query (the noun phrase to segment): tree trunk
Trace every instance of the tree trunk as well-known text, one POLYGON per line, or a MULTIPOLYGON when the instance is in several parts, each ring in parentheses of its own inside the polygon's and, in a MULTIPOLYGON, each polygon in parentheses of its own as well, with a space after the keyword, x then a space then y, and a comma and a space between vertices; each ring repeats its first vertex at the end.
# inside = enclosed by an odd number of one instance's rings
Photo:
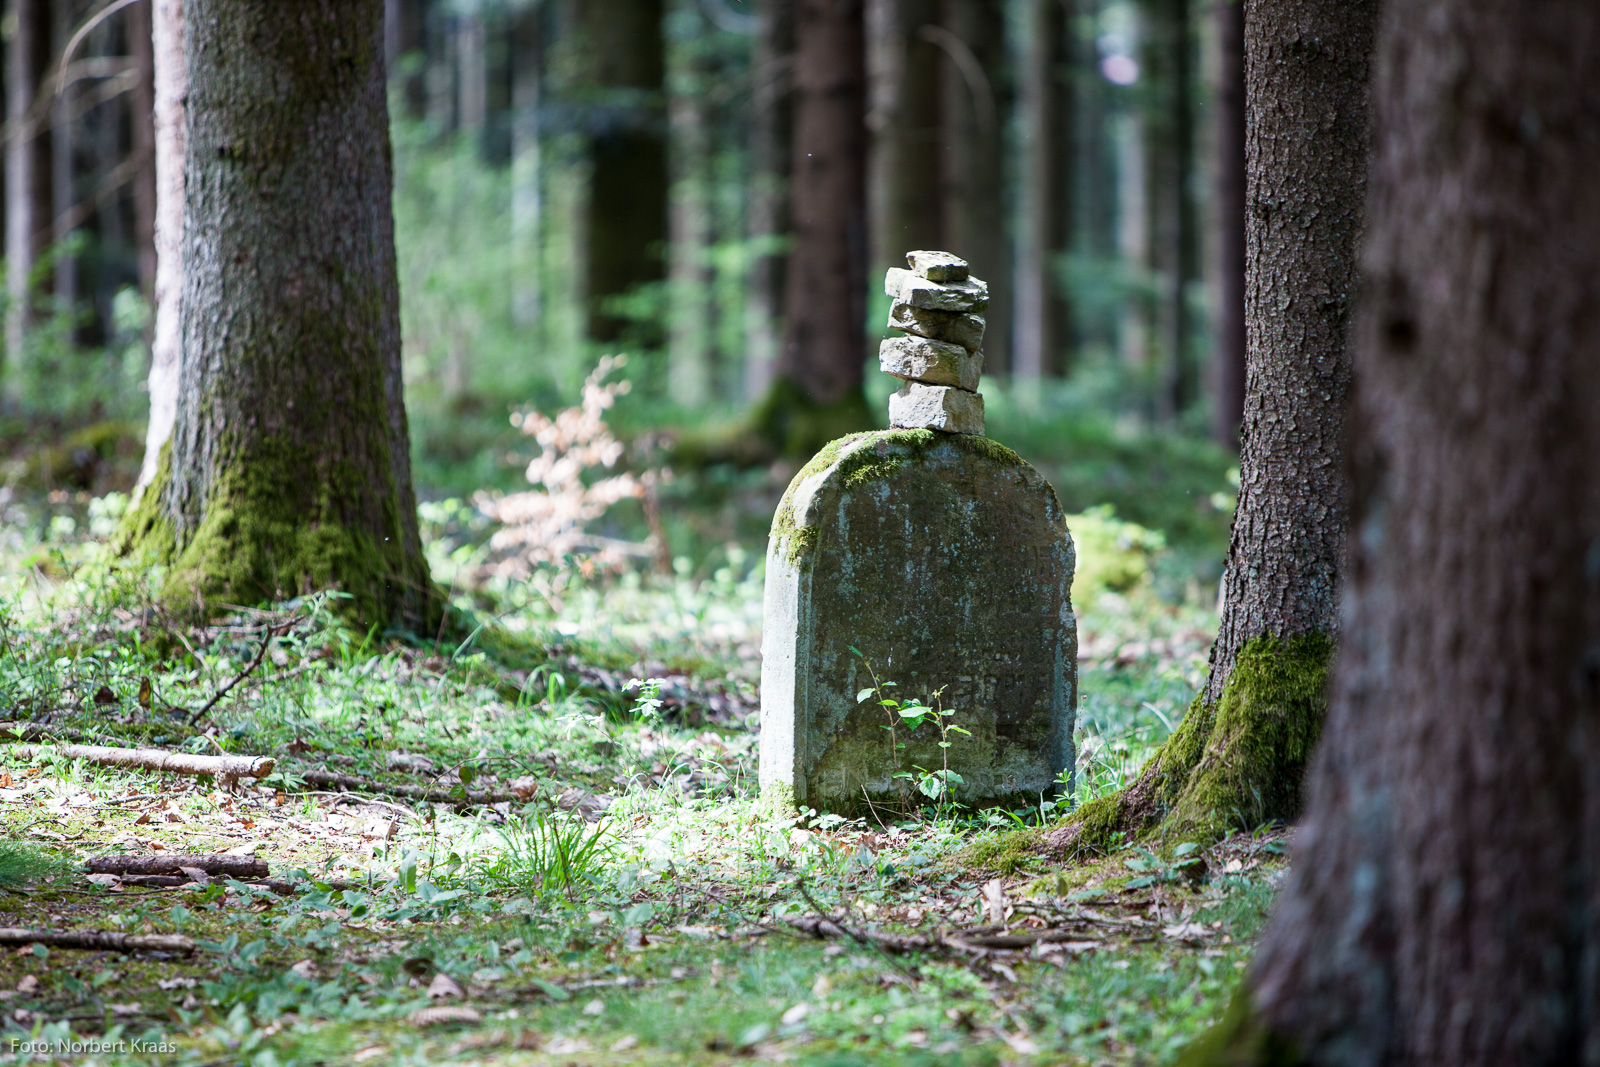
POLYGON ((1148 164, 1151 169, 1149 208, 1151 212, 1149 262, 1157 285, 1156 322, 1162 363, 1155 407, 1163 422, 1173 425, 1197 397, 1197 375, 1190 346, 1191 324, 1187 292, 1197 273, 1195 212, 1190 187, 1193 168, 1192 66, 1189 0, 1149 0, 1146 23, 1150 31, 1145 42, 1148 115, 1148 164))
POLYGON ((943 129, 939 172, 944 182, 942 231, 947 249, 969 261, 973 274, 989 282, 992 301, 986 315, 984 373, 1005 374, 1009 368, 1012 252, 1008 236, 1003 116, 1006 90, 1001 76, 1005 65, 1004 6, 1001 0, 945 0, 940 27, 924 27, 923 33, 944 52, 940 88, 943 129))
POLYGON ((869 162, 869 212, 872 244, 869 277, 881 276, 889 267, 905 267, 905 252, 921 248, 942 249, 946 243, 943 232, 940 127, 940 51, 922 30, 938 25, 938 0, 867 0, 865 10, 869 48, 869 110, 867 125, 872 134, 869 162))
POLYGON ((175 428, 154 480, 128 521, 125 546, 169 563, 164 595, 175 605, 254 603, 336 584, 351 596, 352 612, 361 622, 423 628, 437 612, 419 542, 403 407, 381 0, 328 0, 287 13, 273 0, 188 0, 185 6, 187 78, 182 358, 175 428))
POLYGON ((789 231, 789 188, 793 127, 792 89, 794 57, 792 0, 765 0, 760 7, 761 28, 752 59, 754 117, 750 154, 752 175, 748 213, 749 238, 753 246, 746 306, 746 335, 745 398, 752 401, 762 396, 770 385, 780 349, 787 255, 781 244, 789 231))
POLYGON ((1023 186, 1025 221, 1017 236, 1017 259, 1014 334, 1011 371, 1018 384, 1036 384, 1043 378, 1060 371, 1061 350, 1066 337, 1066 311, 1054 269, 1056 256, 1067 246, 1067 189, 1065 165, 1070 104, 1065 91, 1066 29, 1064 0, 1029 0, 1030 17, 1021 95, 1025 136, 1023 186))
POLYGON ((8 309, 6 325, 6 372, 3 384, 6 398, 14 403, 21 397, 21 375, 26 334, 35 320, 32 277, 37 259, 49 243, 53 218, 51 210, 51 147, 49 138, 41 135, 47 128, 46 111, 39 106, 38 93, 41 79, 50 62, 50 5, 48 0, 14 0, 10 9, 15 21, 7 52, 7 118, 14 133, 6 142, 6 256, 8 309))
MULTIPOLYGON (((583 84, 595 106, 589 147, 591 173, 587 219, 588 337, 601 343, 621 340, 631 323, 608 305, 640 285, 664 279, 663 251, 669 238, 668 207, 669 178, 662 101, 664 67, 663 0, 579 0, 576 6, 576 28, 584 59, 583 84)), ((630 339, 649 346, 661 340, 653 330, 630 339)))
POLYGON ((713 158, 710 92, 715 80, 701 37, 710 31, 695 2, 677 0, 676 18, 683 19, 697 31, 675 41, 672 59, 675 68, 668 102, 672 182, 670 210, 668 340, 669 395, 677 403, 692 410, 705 404, 713 395, 711 253, 715 237, 712 224, 713 158))
MULTIPOLYGON (((75 173, 74 114, 79 85, 75 79, 61 79, 49 103, 50 150, 51 154, 50 176, 52 216, 49 225, 50 239, 55 248, 53 267, 53 290, 57 308, 73 309, 78 296, 78 260, 68 241, 76 227, 73 220, 76 201, 74 182, 75 173)), ((58 0, 51 7, 51 61, 62 54, 74 28, 72 3, 58 0)))
POLYGON ((514 242, 512 308, 514 321, 521 327, 536 327, 540 319, 543 301, 541 282, 543 235, 542 225, 541 142, 539 111, 544 60, 543 41, 539 22, 540 8, 527 7, 513 13, 511 49, 512 104, 511 141, 512 223, 514 242))
POLYGON ((385 64, 391 78, 398 78, 401 85, 401 97, 407 117, 418 120, 425 117, 427 105, 425 79, 428 0, 385 0, 385 64))
POLYGON ((1213 438, 1225 447, 1238 449, 1246 386, 1246 335, 1245 312, 1246 259, 1246 108, 1244 26, 1244 0, 1229 0, 1216 7, 1218 78, 1213 104, 1216 165, 1214 188, 1215 249, 1215 307, 1212 324, 1214 385, 1213 438))
POLYGON ((1593 1063, 1600 1038, 1593 965, 1600 942, 1595 852, 1600 840, 1600 737, 1593 728, 1600 650, 1600 260, 1600 78, 1600 6, 1581 0, 1541 6, 1537 19, 1515 0, 1387 0, 1375 91, 1377 131, 1353 448, 1355 529, 1346 633, 1291 877, 1240 998, 1189 1063, 1259 1063, 1291 1047, 1301 1063, 1543 1066, 1593 1063))
POLYGON ((155 308, 148 389, 150 407, 144 458, 137 485, 140 492, 155 478, 163 449, 169 439, 176 414, 182 334, 181 307, 183 281, 184 165, 186 146, 185 100, 187 79, 183 40, 184 0, 150 0, 154 74, 154 163, 156 190, 153 241, 157 261, 154 290, 155 308))
POLYGON ((1053 839, 1057 848, 1104 848, 1113 832, 1140 833, 1156 826, 1168 842, 1209 839, 1298 815, 1305 762, 1320 731, 1326 704, 1323 685, 1336 631, 1338 582, 1347 516, 1343 437, 1351 368, 1348 322, 1368 156, 1368 67, 1378 0, 1281 0, 1246 7, 1247 85, 1250 103, 1247 325, 1249 361, 1241 485, 1224 582, 1224 608, 1206 683, 1177 730, 1127 790, 1086 805, 1053 839))
POLYGON ((137 255, 141 290, 147 299, 154 300, 157 266, 157 255, 154 238, 157 198, 157 183, 155 157, 155 64, 153 44, 152 8, 158 0, 147 0, 132 4, 126 15, 129 52, 135 64, 137 83, 132 91, 129 112, 131 154, 138 171, 133 183, 134 199, 134 241, 137 255))
POLYGON ((794 240, 787 270, 784 347, 774 385, 755 420, 765 435, 790 455, 807 455, 834 437, 872 424, 861 393, 866 352, 865 317, 867 287, 865 61, 862 0, 797 0, 795 27, 796 45, 792 199, 794 240))

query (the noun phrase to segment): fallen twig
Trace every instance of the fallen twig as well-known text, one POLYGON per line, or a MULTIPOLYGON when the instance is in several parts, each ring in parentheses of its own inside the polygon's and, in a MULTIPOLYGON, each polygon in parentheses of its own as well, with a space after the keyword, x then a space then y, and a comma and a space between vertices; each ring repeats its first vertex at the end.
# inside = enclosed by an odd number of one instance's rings
POLYGON ((193 940, 183 935, 145 935, 106 931, 51 931, 20 928, 0 928, 0 945, 42 944, 50 947, 116 951, 120 952, 155 951, 190 953, 197 947, 193 940))
POLYGON ((292 628, 298 620, 293 620, 279 626, 269 626, 260 648, 253 660, 222 687, 203 705, 191 715, 187 725, 192 727, 216 705, 230 691, 257 669, 266 656, 274 638, 292 628))
POLYGON ((183 873, 185 868, 197 869, 209 875, 227 876, 242 879, 268 877, 270 870, 266 861, 250 856, 226 854, 166 854, 144 857, 113 855, 92 857, 85 862, 88 873, 128 875, 161 875, 176 876, 183 873))
MULTIPOLYGON (((159 749, 143 749, 73 744, 56 744, 55 749, 57 754, 69 759, 83 759, 96 764, 115 767, 152 770, 199 776, 211 776, 225 782, 234 782, 241 778, 265 778, 274 771, 277 762, 271 757, 232 755, 199 755, 159 749)), ((13 755, 24 760, 38 758, 42 749, 22 744, 9 750, 13 755)))
POLYGON ((465 790, 461 795, 452 790, 416 785, 393 784, 320 770, 307 770, 298 775, 308 785, 342 789, 352 792, 369 792, 428 802, 485 805, 496 803, 515 802, 522 799, 510 791, 465 790))

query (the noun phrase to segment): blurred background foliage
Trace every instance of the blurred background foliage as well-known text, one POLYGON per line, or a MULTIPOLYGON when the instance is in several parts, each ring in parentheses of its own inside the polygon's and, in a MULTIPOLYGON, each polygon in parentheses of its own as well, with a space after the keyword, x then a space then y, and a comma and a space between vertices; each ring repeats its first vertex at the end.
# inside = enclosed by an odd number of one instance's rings
MULTIPOLYGON (((794 64, 786 4, 748 0, 392 0, 386 5, 404 354, 416 479, 441 568, 488 543, 493 526, 462 500, 519 490, 537 447, 511 423, 514 412, 569 410, 603 355, 625 352, 631 389, 606 415, 627 470, 670 469, 652 488, 607 510, 595 535, 654 547, 640 565, 715 570, 734 544, 745 570, 757 564, 773 504, 798 465, 794 459, 716 462, 673 448, 680 437, 734 432, 764 395, 782 334, 786 102, 794 64), (619 180, 615 152, 635 152, 619 180)), ((1204 601, 1221 568, 1236 481, 1229 401, 1211 386, 1222 366, 1243 356, 1218 338, 1221 219, 1215 191, 1232 173, 1211 132, 1221 55, 1213 10, 1185 0, 867 0, 870 283, 865 393, 881 421, 892 382, 872 370, 887 308, 875 282, 899 254, 930 237, 969 259, 994 288, 985 379, 989 435, 1015 448, 1047 474, 1073 519, 1085 573, 1079 587, 1125 592, 1145 581, 1204 601)), ((89 500, 130 488, 141 457, 153 263, 149 241, 146 18, 139 3, 94 24, 31 145, 44 180, 32 190, 34 216, 53 220, 32 246, 8 240, 6 342, 0 389, 0 491, 6 502, 35 504, 42 530, 58 515, 86 524, 89 500)), ((21 0, 39 11, 50 54, 105 6, 98 0, 21 0)), ((8 62, 27 43, 7 16, 8 62)), ((24 209, 8 185, 7 217, 24 209)))

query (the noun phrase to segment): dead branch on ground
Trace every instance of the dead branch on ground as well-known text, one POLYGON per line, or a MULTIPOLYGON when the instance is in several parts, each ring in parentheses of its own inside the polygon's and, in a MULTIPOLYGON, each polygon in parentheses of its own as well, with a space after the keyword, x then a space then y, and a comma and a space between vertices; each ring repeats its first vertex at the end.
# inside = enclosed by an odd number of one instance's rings
MULTIPOLYGON (((198 776, 209 776, 230 783, 245 777, 261 779, 273 773, 277 762, 271 757, 232 755, 200 755, 157 749, 143 749, 73 744, 55 744, 56 754, 69 759, 82 759, 96 764, 127 769, 143 769, 198 776)), ((42 754, 42 748, 25 745, 19 745, 9 750, 16 758, 24 760, 34 759, 42 754)))
POLYGON ((0 945, 16 945, 39 944, 57 948, 117 951, 127 953, 146 951, 189 953, 195 950, 196 942, 183 935, 146 935, 94 930, 82 931, 52 931, 21 928, 0 928, 0 945))

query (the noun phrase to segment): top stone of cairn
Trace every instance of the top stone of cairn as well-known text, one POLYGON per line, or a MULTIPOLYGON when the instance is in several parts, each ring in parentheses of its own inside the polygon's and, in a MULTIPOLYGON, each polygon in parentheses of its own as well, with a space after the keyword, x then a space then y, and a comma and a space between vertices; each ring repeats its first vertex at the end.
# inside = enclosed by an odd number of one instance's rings
POLYGON ((969 266, 967 262, 947 252, 928 250, 917 250, 907 253, 906 258, 908 266, 917 274, 929 280, 942 283, 966 281, 969 276, 969 266))

